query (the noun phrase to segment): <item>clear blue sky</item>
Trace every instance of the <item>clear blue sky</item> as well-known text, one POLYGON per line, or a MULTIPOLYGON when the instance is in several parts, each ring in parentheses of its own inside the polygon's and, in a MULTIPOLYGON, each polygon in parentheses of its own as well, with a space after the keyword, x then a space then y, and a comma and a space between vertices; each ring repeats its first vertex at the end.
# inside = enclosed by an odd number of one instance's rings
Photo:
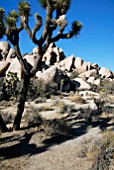
MULTIPOLYGON (((114 71, 114 0, 72 0, 72 4, 69 11, 68 12, 67 17, 69 25, 67 29, 70 29, 70 25, 72 21, 77 20, 81 21, 83 25, 83 28, 80 33, 75 39, 75 37, 69 40, 62 40, 56 44, 64 50, 66 56, 70 56, 70 55, 74 54, 75 57, 79 56, 83 58, 85 62, 86 61, 90 61, 90 62, 99 64, 99 66, 104 66, 114 71)), ((31 43, 31 39, 30 41, 28 37, 23 31, 20 42, 21 48, 22 53, 29 52, 31 52, 35 45, 31 43)), ((6 12, 6 13, 10 10, 17 9, 17 5, 19 1, 20 0, 0 0, 0 6, 5 8, 6 12)), ((37 0, 27 0, 31 3, 32 9, 31 13, 39 12, 41 16, 45 16, 45 13, 40 7, 37 0)), ((31 28, 34 23, 34 20, 33 15, 30 20, 31 24, 31 28)), ((38 33, 41 34, 41 32, 38 33)))

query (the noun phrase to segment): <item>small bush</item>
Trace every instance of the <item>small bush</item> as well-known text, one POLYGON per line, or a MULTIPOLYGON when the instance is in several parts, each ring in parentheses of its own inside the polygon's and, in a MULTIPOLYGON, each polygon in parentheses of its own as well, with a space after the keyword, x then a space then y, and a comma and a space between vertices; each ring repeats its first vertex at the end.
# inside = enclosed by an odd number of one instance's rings
POLYGON ((3 119, 6 124, 9 123, 13 122, 14 118, 15 117, 11 114, 13 113, 8 112, 4 112, 0 111, 0 115, 1 115, 3 119))
POLYGON ((102 79, 100 86, 99 85, 97 91, 101 94, 105 96, 109 95, 109 94, 113 95, 114 93, 114 80, 111 81, 107 79, 103 80, 102 79))
POLYGON ((92 169, 90 170, 109 170, 110 166, 114 163, 114 132, 112 131, 107 131, 103 133, 101 139, 100 139, 94 143, 95 144, 90 147, 89 147, 87 155, 90 156, 92 156, 93 162, 92 169))
POLYGON ((64 105, 66 104, 62 101, 57 101, 55 104, 55 106, 57 110, 57 112, 62 113, 66 112, 68 109, 67 105, 64 105))
POLYGON ((40 110, 33 107, 32 107, 28 110, 27 110, 23 118, 24 118, 25 123, 26 121, 27 126, 33 126, 35 125, 37 127, 41 127, 41 129, 43 129, 46 134, 47 135, 51 136, 62 135, 66 136, 69 135, 70 137, 71 132, 70 134, 71 130, 71 127, 65 120, 61 119, 57 120, 59 119, 47 120, 45 119, 40 116, 39 112, 40 110))
POLYGON ((70 79, 74 79, 78 77, 79 73, 77 71, 73 71, 70 76, 70 79))
POLYGON ((73 94, 69 96, 68 99, 73 102, 81 104, 84 104, 85 102, 85 101, 82 97, 82 96, 75 94, 73 94))
POLYGON ((43 107, 42 106, 41 111, 50 111, 54 110, 53 106, 47 106, 47 105, 43 107))
POLYGON ((32 101, 39 97, 47 98, 51 98, 49 97, 53 94, 57 94, 56 93, 58 89, 57 90, 57 86, 54 82, 50 82, 50 84, 48 84, 48 85, 43 82, 43 81, 36 79, 32 79, 30 83, 27 96, 27 100, 32 100, 32 101))
POLYGON ((91 88, 90 90, 97 93, 98 91, 98 86, 94 84, 89 83, 91 88))
POLYGON ((43 123, 44 129, 47 135, 52 136, 62 135, 66 136, 70 136, 71 134, 71 128, 66 121, 61 119, 62 120, 53 119, 55 120, 44 120, 43 123))
POLYGON ((41 125, 42 121, 42 119, 40 115, 39 116, 39 112, 40 110, 33 107, 31 107, 28 109, 27 110, 24 116, 23 116, 25 123, 26 121, 27 126, 36 125, 38 126, 41 125))
POLYGON ((16 90, 18 82, 19 82, 19 80, 17 76, 17 73, 9 72, 8 72, 7 76, 4 78, 1 86, 1 90, 3 94, 5 100, 11 100, 9 99, 14 100, 16 99, 18 95, 18 91, 16 90))
POLYGON ((16 104, 16 103, 15 99, 14 101, 8 101, 4 100, 0 102, 0 106, 8 107, 16 104))

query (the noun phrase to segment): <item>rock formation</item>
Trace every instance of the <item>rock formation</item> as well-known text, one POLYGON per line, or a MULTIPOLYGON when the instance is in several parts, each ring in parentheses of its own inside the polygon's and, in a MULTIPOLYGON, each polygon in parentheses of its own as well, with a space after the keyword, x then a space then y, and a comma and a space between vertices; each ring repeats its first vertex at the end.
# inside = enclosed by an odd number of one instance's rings
MULTIPOLYGON (((63 87, 64 91, 68 91, 72 90, 72 85, 74 89, 84 89, 89 90, 90 88, 90 84, 100 85, 100 78, 106 78, 110 80, 110 81, 114 79, 114 74, 108 68, 102 67, 100 68, 98 64, 84 61, 81 57, 74 57, 74 55, 68 56, 70 57, 65 57, 64 51, 53 43, 48 47, 48 48, 42 59, 42 64, 40 69, 36 74, 36 78, 41 79, 46 83, 48 83, 52 81, 55 81, 59 85, 64 78, 64 82, 63 87)), ((16 72, 19 79, 20 81, 21 79, 21 67, 19 62, 16 56, 15 50, 11 48, 9 43, 5 41, 1 41, 0 44, 0 77, 5 76, 9 71, 12 72, 16 72)), ((36 60, 38 49, 39 48, 35 47, 32 52, 31 54, 26 54, 22 57, 30 64, 31 69, 34 64, 36 60)))

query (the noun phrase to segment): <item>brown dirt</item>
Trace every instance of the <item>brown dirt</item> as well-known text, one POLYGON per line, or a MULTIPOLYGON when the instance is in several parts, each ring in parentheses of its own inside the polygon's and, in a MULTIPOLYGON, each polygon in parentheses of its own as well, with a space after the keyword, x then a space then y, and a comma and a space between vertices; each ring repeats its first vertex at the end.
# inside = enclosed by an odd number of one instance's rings
POLYGON ((100 128, 89 128, 86 133, 80 136, 79 137, 77 133, 77 137, 71 138, 72 139, 66 137, 60 136, 56 137, 46 136, 46 135, 42 129, 38 130, 34 128, 24 131, 13 132, 2 134, 0 137, 0 169, 3 170, 26 170, 30 169, 35 170, 53 170, 51 169, 58 170, 87 170, 91 167, 92 161, 91 161, 86 158, 82 156, 80 156, 80 154, 84 146, 84 145, 88 146, 90 142, 96 138, 96 134, 98 137, 100 133, 100 128))

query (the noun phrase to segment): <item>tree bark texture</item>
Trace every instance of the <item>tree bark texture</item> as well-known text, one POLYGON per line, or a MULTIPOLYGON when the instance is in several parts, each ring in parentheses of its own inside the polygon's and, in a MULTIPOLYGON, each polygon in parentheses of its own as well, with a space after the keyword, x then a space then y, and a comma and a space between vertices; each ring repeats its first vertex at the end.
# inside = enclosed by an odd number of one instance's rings
POLYGON ((20 129, 20 125, 22 117, 22 115, 24 110, 27 94, 27 93, 30 81, 30 77, 24 74, 24 76, 22 80, 21 79, 22 83, 22 86, 20 94, 19 101, 17 108, 17 111, 13 126, 13 130, 19 130, 20 129))
POLYGON ((8 130, 8 129, 0 113, 0 133, 5 132, 9 131, 8 130))

